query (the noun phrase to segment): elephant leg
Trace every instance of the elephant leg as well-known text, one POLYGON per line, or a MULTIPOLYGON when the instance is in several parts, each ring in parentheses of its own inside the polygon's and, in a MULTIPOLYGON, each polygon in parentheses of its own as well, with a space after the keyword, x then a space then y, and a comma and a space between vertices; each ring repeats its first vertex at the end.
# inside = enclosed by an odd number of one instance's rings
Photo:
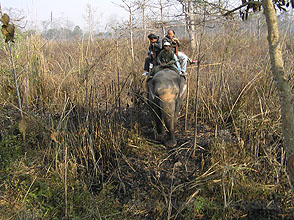
POLYGON ((174 127, 174 118, 172 118, 167 124, 168 129, 167 138, 164 142, 164 145, 168 147, 172 147, 176 146, 177 142, 175 138, 174 127))
POLYGON ((161 112, 159 111, 155 117, 156 127, 157 135, 158 135, 157 139, 162 139, 162 138, 164 134, 163 124, 162 121, 161 112))
POLYGON ((155 139, 161 141, 163 139, 164 133, 163 122, 162 118, 162 114, 161 109, 157 106, 159 105, 153 105, 154 116, 155 118, 156 128, 156 132, 155 139))

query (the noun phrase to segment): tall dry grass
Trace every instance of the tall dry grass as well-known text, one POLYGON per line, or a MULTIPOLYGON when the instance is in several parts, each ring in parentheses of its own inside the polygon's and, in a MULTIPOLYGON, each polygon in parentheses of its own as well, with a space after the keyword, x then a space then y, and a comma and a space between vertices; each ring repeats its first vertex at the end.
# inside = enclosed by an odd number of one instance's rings
MULTIPOLYGON (((234 31, 229 31, 225 34, 204 36, 201 50, 204 57, 201 62, 200 77, 198 122, 206 129, 200 129, 198 149, 194 155, 190 153, 193 145, 190 136, 193 132, 196 67, 189 66, 188 130, 185 136, 182 130, 184 107, 180 116, 179 131, 180 146, 173 152, 151 141, 151 117, 142 102, 145 94, 144 79, 141 75, 147 45, 139 40, 135 42, 137 78, 133 79, 129 46, 127 40, 122 39, 117 42, 109 40, 62 42, 47 41, 37 35, 17 40, 13 47, 13 51, 23 103, 25 107, 25 138, 20 136, 19 121, 10 65, 5 44, 1 43, 0 61, 1 65, 0 106, 2 159, 5 155, 10 161, 1 160, 1 186, 0 213, 3 218, 28 219, 52 219, 71 218, 94 219, 167 219, 220 218, 245 218, 259 211, 264 216, 290 216, 293 209, 285 168, 284 152, 282 146, 279 102, 277 92, 271 76, 265 35, 259 41, 253 36, 245 36, 234 31), (142 101, 137 108, 132 108, 132 95, 133 91, 142 101), (160 176, 165 172, 173 177, 171 183, 160 176), (133 90, 134 79, 139 85, 139 91, 133 90)), ((293 49, 292 39, 288 38, 283 42, 285 67, 292 85, 292 63, 293 49)), ((183 50, 190 56, 197 56, 184 42, 183 50)))

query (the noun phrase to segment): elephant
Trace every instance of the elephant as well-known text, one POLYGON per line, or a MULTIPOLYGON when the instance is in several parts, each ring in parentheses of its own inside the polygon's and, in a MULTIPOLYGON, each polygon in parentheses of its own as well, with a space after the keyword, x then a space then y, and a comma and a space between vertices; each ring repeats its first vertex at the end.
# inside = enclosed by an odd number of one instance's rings
POLYGON ((186 96, 187 91, 187 87, 186 78, 180 75, 176 72, 170 69, 165 69, 156 73, 151 79, 146 82, 148 102, 155 117, 156 127, 158 137, 162 138, 164 135, 164 124, 167 129, 167 136, 163 143, 168 147, 172 147, 176 146, 177 142, 175 138, 175 127, 178 117, 179 112, 182 104, 186 96))

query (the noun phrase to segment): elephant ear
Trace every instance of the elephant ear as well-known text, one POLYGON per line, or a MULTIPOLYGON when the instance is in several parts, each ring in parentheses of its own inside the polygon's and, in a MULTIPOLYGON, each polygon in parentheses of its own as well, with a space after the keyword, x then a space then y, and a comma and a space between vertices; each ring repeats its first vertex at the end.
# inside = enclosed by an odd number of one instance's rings
POLYGON ((187 84, 185 82, 183 86, 181 86, 181 92, 179 97, 181 98, 185 93, 187 88, 187 84))
POLYGON ((185 93, 187 89, 187 79, 185 77, 181 76, 180 79, 180 97, 182 97, 185 93))

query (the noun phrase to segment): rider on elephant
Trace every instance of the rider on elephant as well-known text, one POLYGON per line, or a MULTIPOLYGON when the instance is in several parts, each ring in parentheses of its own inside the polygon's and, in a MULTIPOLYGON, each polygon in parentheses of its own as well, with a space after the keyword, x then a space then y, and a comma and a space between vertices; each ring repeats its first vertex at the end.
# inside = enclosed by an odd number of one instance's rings
POLYGON ((175 64, 176 63, 175 56, 174 52, 171 49, 171 45, 169 42, 165 42, 163 46, 164 48, 159 54, 157 57, 157 61, 158 65, 154 67, 150 74, 150 77, 152 77, 158 72, 166 68, 168 68, 175 71, 175 72, 179 73, 179 72, 175 64))
POLYGON ((184 52, 178 51, 179 46, 180 48, 180 43, 179 39, 175 37, 175 31, 171 29, 169 29, 167 34, 162 40, 162 46, 165 42, 169 42, 172 45, 171 48, 174 51, 176 63, 175 63, 178 69, 181 73, 181 75, 186 75, 186 72, 187 62, 191 63, 189 64, 194 64, 198 61, 192 59, 187 56, 184 52), (180 66, 179 60, 181 60, 181 64, 180 66))
POLYGON ((148 55, 145 59, 144 69, 144 73, 141 75, 148 75, 151 70, 153 67, 153 66, 157 65, 156 60, 156 59, 158 55, 162 49, 161 41, 159 41, 159 37, 152 33, 148 35, 148 38, 150 42, 148 53, 148 55))

